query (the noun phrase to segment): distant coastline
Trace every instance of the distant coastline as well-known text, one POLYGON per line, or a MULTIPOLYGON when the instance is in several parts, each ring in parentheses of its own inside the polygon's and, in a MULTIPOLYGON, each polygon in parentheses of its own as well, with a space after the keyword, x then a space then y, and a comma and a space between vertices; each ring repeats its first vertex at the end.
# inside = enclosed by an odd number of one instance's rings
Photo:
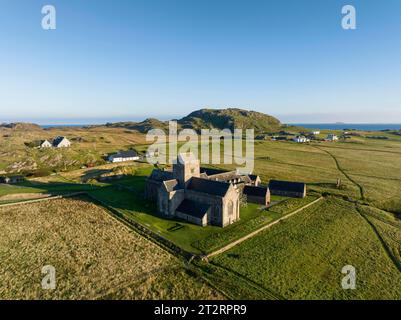
POLYGON ((353 129, 363 131, 372 131, 393 130, 401 130, 401 124, 366 124, 360 123, 356 124, 348 123, 312 123, 314 124, 308 123, 290 123, 290 125, 298 126, 311 129, 332 130, 336 130, 353 129))
POLYGON ((69 128, 67 127, 81 128, 86 127, 91 125, 87 124, 52 124, 49 124, 45 125, 40 125, 40 127, 44 129, 59 128, 69 128))
MULTIPOLYGON (((401 124, 364 124, 358 123, 360 124, 344 123, 289 123, 288 125, 298 126, 310 129, 331 130, 336 130, 353 129, 363 131, 371 131, 394 130, 401 130, 401 124)), ((93 125, 94 124, 47 124, 45 125, 40 125, 43 129, 60 128, 65 128, 70 127, 81 128, 93 125)))

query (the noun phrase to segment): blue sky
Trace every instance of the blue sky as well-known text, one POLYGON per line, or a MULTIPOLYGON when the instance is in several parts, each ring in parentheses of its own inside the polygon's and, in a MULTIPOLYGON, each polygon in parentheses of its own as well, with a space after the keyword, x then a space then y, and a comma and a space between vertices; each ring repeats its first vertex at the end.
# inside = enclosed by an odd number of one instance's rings
POLYGON ((249 0, 107 0, 48 0, 44 1, 0 0, 0 121, 35 121, 41 123, 82 123, 140 119, 151 116, 163 118, 179 117, 202 107, 220 108, 238 107, 260 111, 277 116, 284 122, 378 122, 401 123, 401 0, 378 1, 298 0, 263 1, 249 0), (41 7, 47 4, 53 4, 57 10, 57 30, 45 31, 41 28, 41 7), (343 30, 341 26, 341 7, 347 4, 355 5, 357 15, 357 30, 343 30))

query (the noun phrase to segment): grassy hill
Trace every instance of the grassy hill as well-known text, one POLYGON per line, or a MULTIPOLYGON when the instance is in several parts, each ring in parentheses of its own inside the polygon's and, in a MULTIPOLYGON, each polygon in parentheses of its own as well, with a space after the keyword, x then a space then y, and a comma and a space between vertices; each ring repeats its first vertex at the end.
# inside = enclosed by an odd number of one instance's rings
POLYGON ((42 130, 42 129, 39 125, 31 123, 28 123, 18 122, 16 123, 6 123, 0 124, 0 128, 5 128, 17 130, 42 130))
POLYGON ((154 129, 161 129, 167 131, 168 129, 168 122, 166 121, 161 121, 157 119, 151 118, 149 118, 145 120, 140 122, 126 122, 108 123, 107 122, 106 127, 111 128, 123 128, 131 130, 135 130, 141 133, 147 133, 149 130, 154 129))
POLYGON ((191 128, 197 130, 204 128, 228 129, 232 130, 236 128, 239 129, 253 129, 257 132, 270 132, 277 131, 282 126, 279 120, 273 117, 260 112, 243 110, 244 109, 231 108, 226 109, 203 109, 195 111, 177 122, 184 128, 191 128))
MULTIPOLYGON (((263 113, 234 108, 229 108, 227 109, 201 109, 193 112, 177 121, 179 128, 193 129, 199 131, 202 129, 210 129, 214 128, 222 130, 223 129, 228 129, 233 130, 234 128, 243 129, 253 129, 257 132, 274 132, 280 129, 282 126, 279 120, 269 115, 263 113)), ((141 133, 147 133, 149 130, 157 128, 167 131, 168 127, 168 121, 161 121, 153 118, 149 118, 141 122, 124 122, 110 123, 106 124, 106 127, 111 128, 122 128, 139 131, 141 133)))

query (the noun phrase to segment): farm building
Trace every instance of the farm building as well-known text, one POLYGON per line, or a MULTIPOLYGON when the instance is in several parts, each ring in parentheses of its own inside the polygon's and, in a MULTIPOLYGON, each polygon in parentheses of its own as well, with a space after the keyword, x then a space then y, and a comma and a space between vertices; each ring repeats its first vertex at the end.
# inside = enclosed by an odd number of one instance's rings
POLYGON ((70 147, 71 146, 71 142, 65 137, 59 136, 53 140, 53 147, 58 148, 70 147))
POLYGON ((246 195, 247 199, 248 202, 260 204, 266 206, 270 205, 270 192, 269 188, 257 186, 257 187, 253 186, 249 186, 245 185, 243 189, 243 194, 246 195))
POLYGON ((129 150, 127 151, 121 151, 108 157, 108 161, 115 163, 118 162, 132 161, 139 160, 139 157, 136 151, 134 150, 129 150))
POLYGON ((270 180, 269 184, 269 188, 271 195, 275 195, 291 197, 304 198, 306 195, 306 183, 275 180, 270 180))
MULTIPOLYGON (((192 153, 186 154, 180 154, 173 166, 173 171, 165 171, 157 169, 153 170, 146 182, 145 191, 145 197, 150 200, 156 202, 158 210, 162 215, 178 217, 185 220, 202 226, 209 225, 224 227, 240 219, 239 213, 240 203, 240 196, 244 187, 257 188, 255 185, 260 183, 260 178, 255 175, 242 175, 238 174, 234 171, 226 171, 211 169, 200 168, 199 160, 194 157, 192 153)), ((265 188, 265 194, 266 198, 264 201, 259 198, 264 197, 259 193, 258 203, 262 202, 265 203, 267 198, 270 202, 270 196, 265 188)))

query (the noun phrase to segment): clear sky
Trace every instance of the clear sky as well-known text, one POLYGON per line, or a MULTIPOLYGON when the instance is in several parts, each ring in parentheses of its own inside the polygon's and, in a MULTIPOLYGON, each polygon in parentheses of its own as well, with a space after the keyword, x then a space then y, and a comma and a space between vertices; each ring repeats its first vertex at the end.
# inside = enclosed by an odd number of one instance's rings
POLYGON ((21 121, 82 123, 140 119, 150 116, 162 118, 178 117, 203 107, 217 108, 238 107, 260 111, 279 117, 283 122, 374 122, 401 123, 401 0, 367 0, 359 1, 343 0, 126 0, 44 0, 0 0, 0 121, 21 121), (57 11, 57 30, 46 31, 41 28, 42 5, 53 4, 57 11), (341 7, 350 3, 356 7, 357 30, 343 30, 341 26, 341 7))

